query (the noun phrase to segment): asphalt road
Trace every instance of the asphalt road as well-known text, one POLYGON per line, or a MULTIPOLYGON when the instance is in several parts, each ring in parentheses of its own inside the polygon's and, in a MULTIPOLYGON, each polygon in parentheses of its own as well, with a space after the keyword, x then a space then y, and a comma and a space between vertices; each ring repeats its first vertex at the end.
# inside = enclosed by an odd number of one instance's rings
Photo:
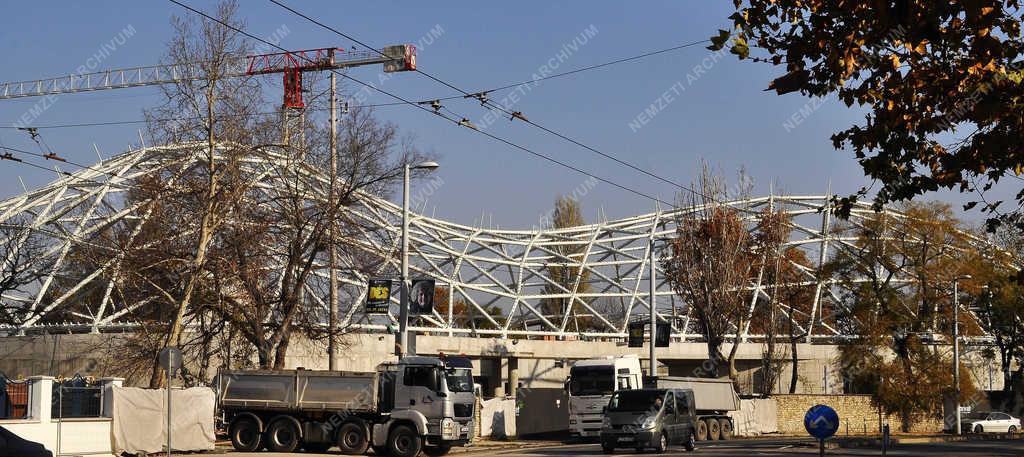
MULTIPOLYGON (((769 456, 818 455, 818 448, 807 446, 806 441, 784 440, 734 440, 726 443, 704 444, 699 446, 695 453, 689 453, 679 446, 671 446, 663 456, 769 456)), ((893 457, 916 456, 1024 456, 1024 439, 1013 441, 981 441, 950 443, 918 444, 905 444, 889 450, 887 455, 893 457)), ((498 451, 491 453, 476 453, 472 455, 512 455, 528 457, 565 456, 590 457, 604 456, 598 444, 585 444, 506 451, 498 451)), ((858 449, 834 449, 826 450, 826 456, 881 456, 880 448, 860 448, 858 449)), ((615 455, 629 455, 634 453, 632 449, 618 449, 615 455)))
MULTIPOLYGON (((804 455, 813 456, 818 454, 818 448, 807 446, 806 440, 759 440, 735 440, 723 443, 705 444, 700 445, 695 453, 689 453, 679 446, 671 446, 666 454, 659 454, 666 457, 681 456, 725 456, 762 457, 804 455)), ((1024 456, 1024 439, 1009 441, 975 441, 951 443, 916 444, 903 444, 889 450, 887 456, 898 457, 921 456, 963 456, 978 457, 1001 456, 1024 456)), ((598 444, 580 444, 576 445, 561 445, 535 448, 451 453, 452 457, 503 456, 543 457, 560 456, 591 457, 604 456, 598 444)), ((859 448, 857 449, 834 449, 826 450, 826 456, 881 456, 880 448, 859 448)), ((261 457, 294 457, 298 455, 312 457, 339 456, 339 452, 335 450, 325 454, 281 454, 264 452, 256 453, 231 453, 230 456, 261 457)), ((614 455, 635 455, 631 449, 618 449, 614 455)), ((643 455, 658 455, 647 451, 643 455)))

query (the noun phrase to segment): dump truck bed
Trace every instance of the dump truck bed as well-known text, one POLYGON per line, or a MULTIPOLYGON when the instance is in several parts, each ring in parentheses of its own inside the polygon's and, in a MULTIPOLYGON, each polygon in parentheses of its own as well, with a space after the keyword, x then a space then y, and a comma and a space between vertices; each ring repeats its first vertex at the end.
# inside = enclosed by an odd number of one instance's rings
POLYGON ((221 371, 220 376, 220 386, 218 397, 221 408, 236 408, 278 410, 344 410, 356 412, 374 412, 377 407, 378 373, 299 370, 282 370, 278 371, 221 371))
POLYGON ((703 411, 731 411, 740 409, 740 403, 731 381, 727 379, 661 376, 657 378, 656 388, 671 388, 692 389, 694 393, 695 408, 699 413, 703 411))

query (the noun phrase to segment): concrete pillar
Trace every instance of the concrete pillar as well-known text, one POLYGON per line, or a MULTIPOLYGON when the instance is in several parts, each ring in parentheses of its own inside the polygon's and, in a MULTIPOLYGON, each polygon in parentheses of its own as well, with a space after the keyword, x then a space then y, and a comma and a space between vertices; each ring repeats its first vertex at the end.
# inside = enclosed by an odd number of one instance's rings
POLYGON ((102 388, 102 398, 101 415, 104 417, 112 417, 113 391, 113 387, 123 387, 124 378, 109 377, 98 379, 98 381, 102 388))
POLYGON ((508 360, 508 382, 509 386, 508 393, 510 397, 515 398, 517 394, 519 379, 519 375, 518 358, 510 357, 508 360))
POLYGON ((48 376, 35 376, 28 378, 30 382, 29 389, 29 417, 42 423, 49 423, 52 418, 51 410, 52 406, 52 394, 54 377, 48 376))

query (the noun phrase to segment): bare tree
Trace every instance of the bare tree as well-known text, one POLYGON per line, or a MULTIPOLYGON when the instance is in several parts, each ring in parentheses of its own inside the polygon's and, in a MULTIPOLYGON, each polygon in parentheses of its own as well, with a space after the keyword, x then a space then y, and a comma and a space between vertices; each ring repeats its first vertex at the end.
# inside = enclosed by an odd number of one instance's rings
MULTIPOLYGON (((199 220, 194 239, 195 249, 191 254, 180 286, 166 291, 167 298, 175 304, 169 329, 164 340, 164 347, 181 346, 185 317, 201 279, 211 243, 218 228, 229 219, 233 203, 246 192, 243 185, 224 185, 232 177, 237 178, 238 161, 252 152, 250 129, 254 121, 248 114, 254 113, 262 100, 258 82, 251 78, 229 78, 229 72, 252 48, 238 31, 212 21, 189 18, 172 17, 175 35, 168 44, 166 63, 186 63, 195 75, 162 88, 165 99, 164 105, 146 112, 151 135, 162 143, 204 143, 204 166, 199 175, 201 182, 178 182, 186 194, 193 194, 199 220)), ((238 29, 244 28, 243 22, 236 18, 238 7, 234 0, 226 0, 218 5, 214 17, 238 29)), ((161 370, 154 357, 151 386, 159 386, 162 382, 161 370)), ((245 183, 243 179, 231 179, 236 184, 245 183)))
POLYGON ((682 208, 688 208, 680 214, 670 256, 663 260, 663 267, 673 288, 690 306, 694 317, 706 341, 712 368, 711 375, 717 377, 723 364, 727 366, 729 375, 735 384, 738 380, 735 359, 738 347, 735 340, 727 357, 721 352, 729 333, 739 334, 749 318, 747 304, 753 259, 752 248, 753 240, 738 210, 722 203, 727 197, 723 180, 711 173, 706 164, 699 181, 695 186, 700 192, 684 196, 682 208))
POLYGON ((778 350, 776 345, 780 319, 778 312, 780 301, 780 283, 791 279, 785 276, 788 260, 785 256, 784 247, 791 234, 791 221, 783 208, 775 208, 770 206, 764 208, 761 212, 753 239, 756 263, 755 268, 758 272, 758 283, 773 285, 763 296, 759 295, 755 299, 761 302, 752 317, 751 327, 757 332, 764 335, 760 387, 762 393, 771 394, 776 382, 780 365, 778 350))
MULTIPOLYGON (((402 164, 419 156, 409 143, 401 140, 394 125, 378 122, 370 110, 356 110, 343 120, 339 135, 339 184, 331 196, 323 171, 326 153, 321 142, 312 142, 301 157, 292 157, 278 167, 273 180, 278 185, 272 190, 252 190, 234 212, 237 221, 225 226, 217 247, 212 253, 210 269, 217 298, 202 307, 230 324, 239 335, 254 346, 260 368, 282 368, 292 336, 297 332, 317 340, 346 330, 326 328, 326 314, 311 296, 310 285, 328 262, 325 257, 331 242, 339 252, 359 255, 372 232, 381 230, 348 217, 344 208, 372 194, 380 195, 402 175, 402 164), (336 240, 328 238, 330 224, 335 224, 336 240)), ((319 131, 310 138, 323 137, 319 131)))
POLYGON ((4 254, 0 266, 0 304, 0 324, 11 325, 20 325, 25 317, 25 303, 18 303, 11 295, 29 293, 28 287, 37 282, 46 274, 47 266, 38 264, 46 247, 43 239, 38 232, 34 230, 29 219, 22 217, 14 217, 0 224, 0 248, 4 254))

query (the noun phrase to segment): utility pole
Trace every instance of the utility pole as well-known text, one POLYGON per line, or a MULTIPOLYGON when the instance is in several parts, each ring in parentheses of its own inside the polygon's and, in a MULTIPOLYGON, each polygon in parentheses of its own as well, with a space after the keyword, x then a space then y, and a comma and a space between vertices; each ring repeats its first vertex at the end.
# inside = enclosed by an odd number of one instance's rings
POLYGON ((649 250, 649 316, 650 338, 649 342, 650 360, 650 377, 657 377, 657 361, 655 349, 656 333, 656 259, 655 251, 656 241, 653 237, 650 241, 649 250))
POLYGON ((410 167, 407 162, 403 166, 403 210, 402 214, 401 249, 400 294, 399 338, 398 343, 398 355, 402 357, 407 356, 409 311, 408 270, 408 230, 409 208, 410 167))
POLYGON ((331 71, 330 79, 330 176, 328 204, 330 205, 329 214, 329 295, 329 337, 328 342, 329 370, 336 371, 336 337, 338 314, 337 291, 335 222, 336 224, 336 206, 337 152, 337 108, 336 73, 331 71))

